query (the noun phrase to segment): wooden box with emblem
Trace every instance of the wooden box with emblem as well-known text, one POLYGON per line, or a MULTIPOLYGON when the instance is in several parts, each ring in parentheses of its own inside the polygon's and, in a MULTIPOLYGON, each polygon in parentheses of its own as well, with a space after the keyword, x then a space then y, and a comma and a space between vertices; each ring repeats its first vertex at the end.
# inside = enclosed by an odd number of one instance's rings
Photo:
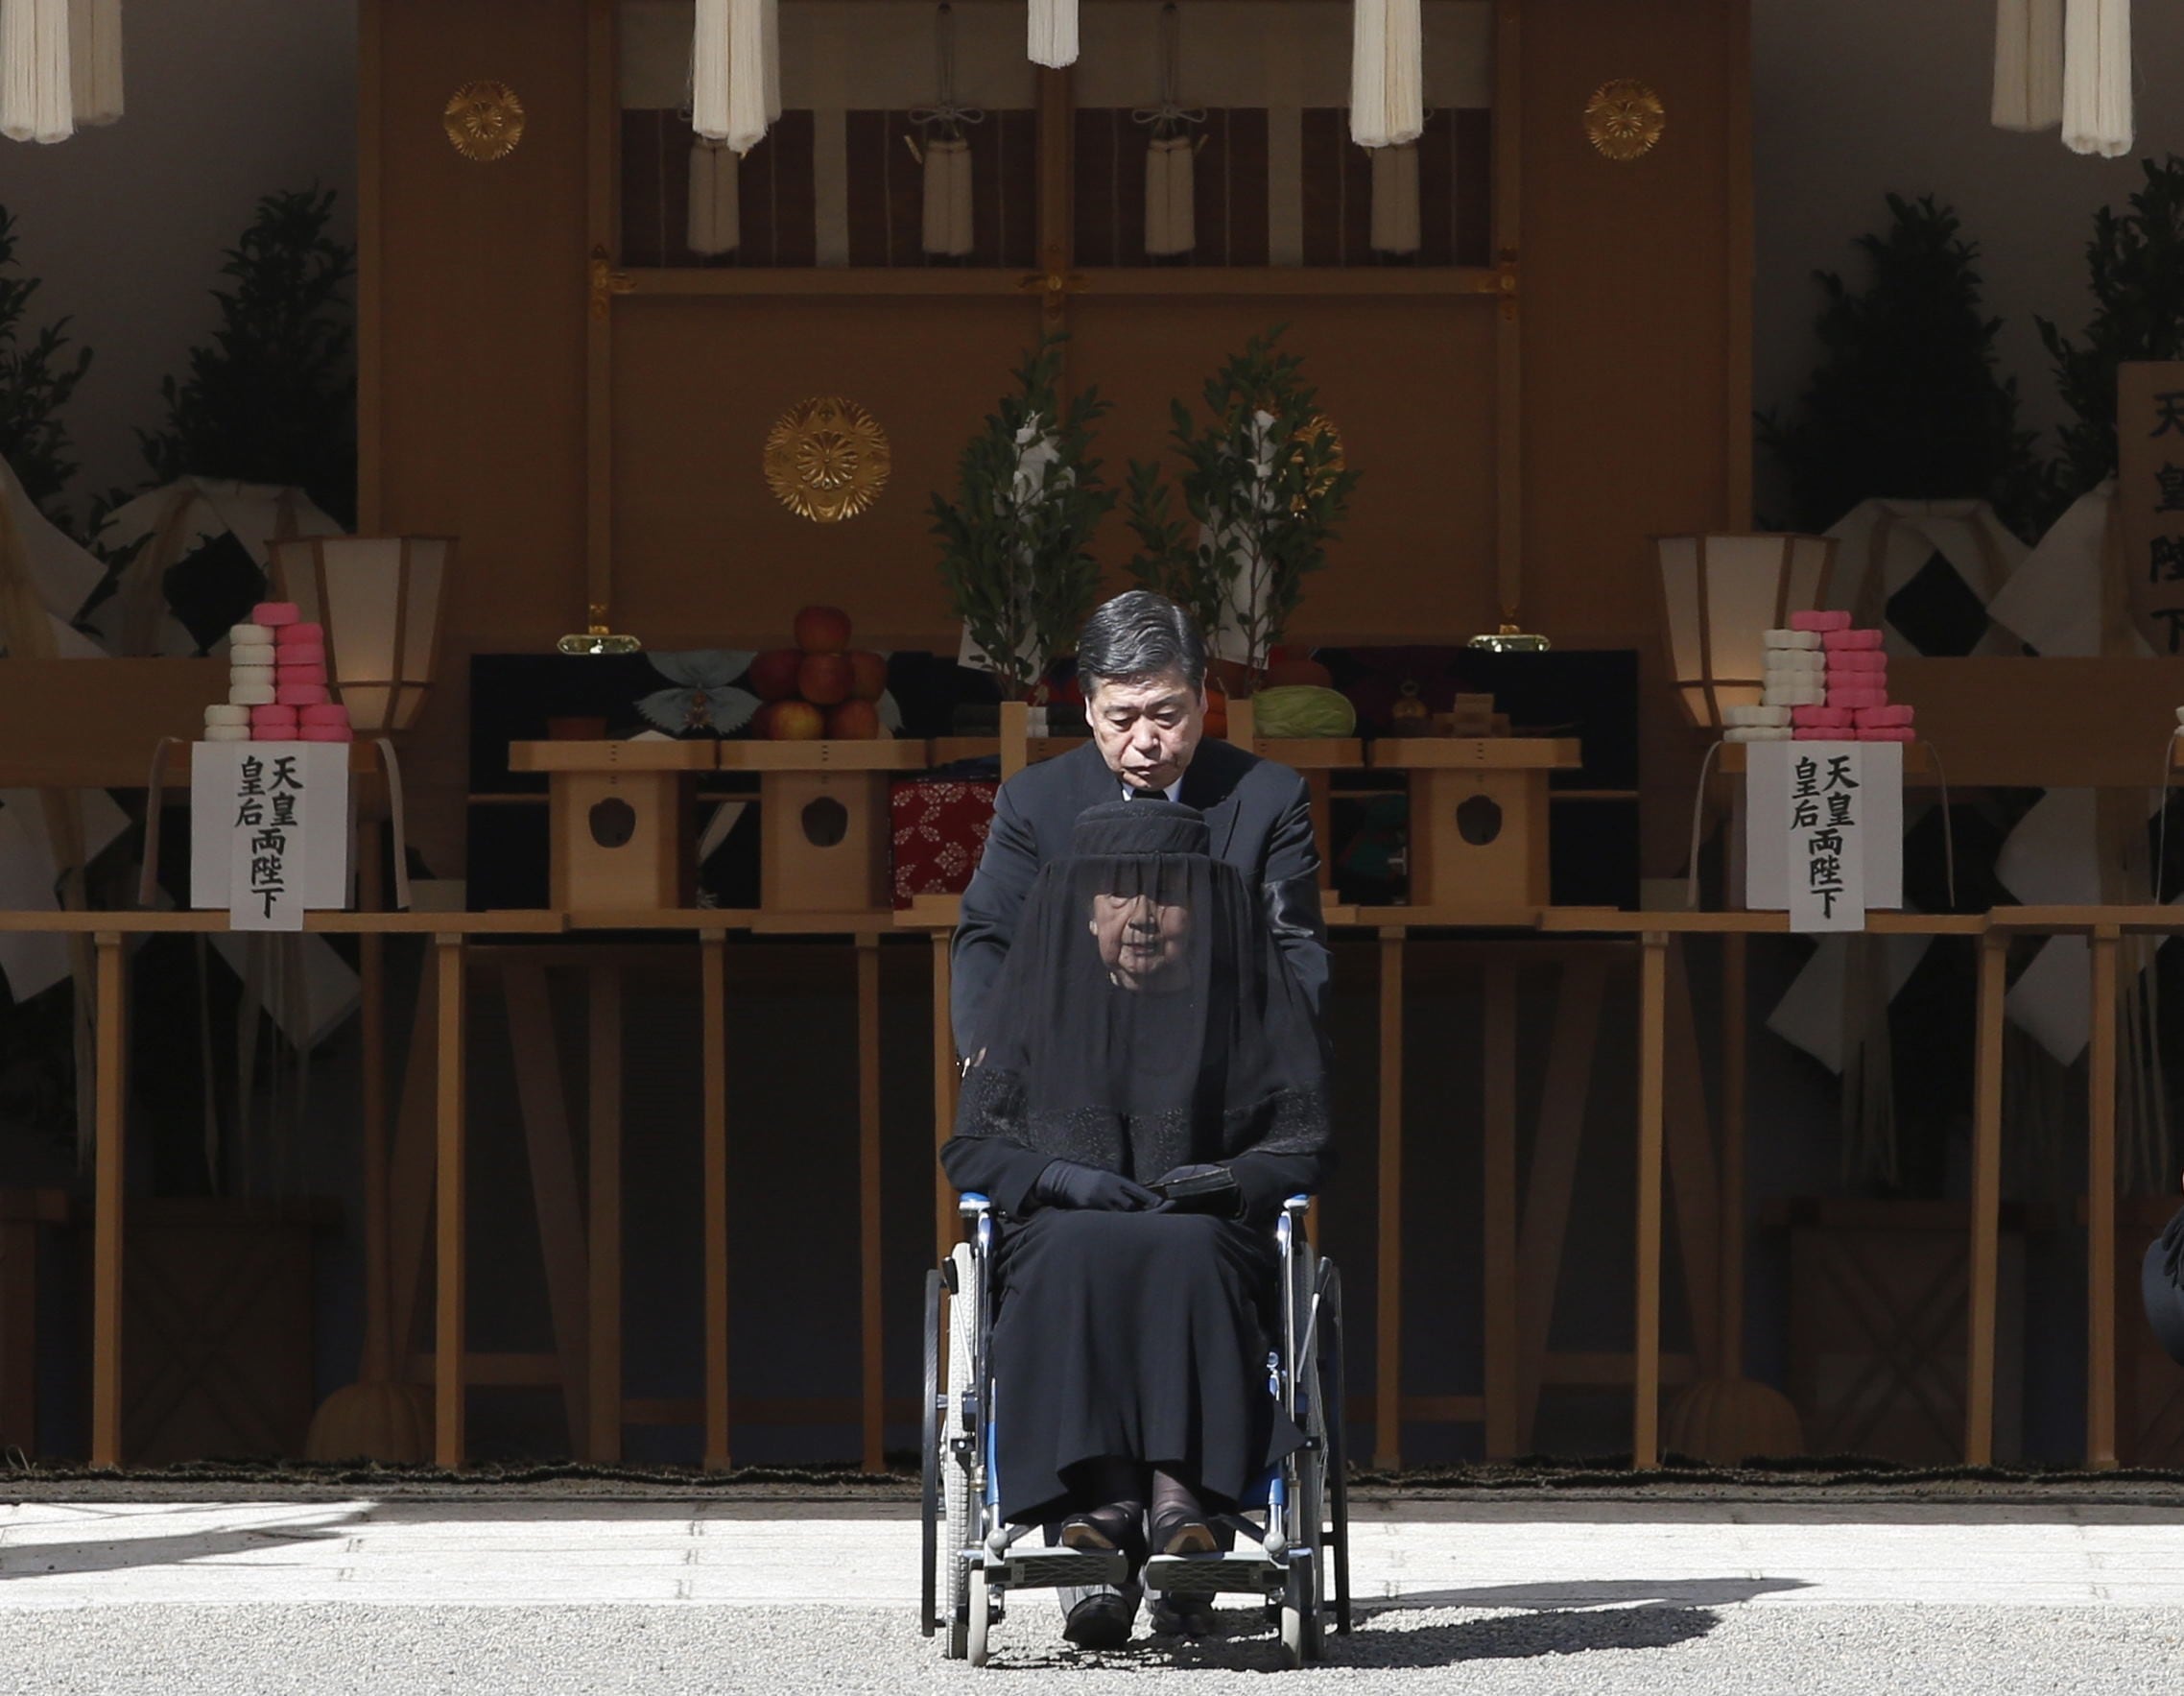
POLYGON ((1410 903, 1412 907, 1486 914, 1550 904, 1549 780, 1553 772, 1580 766, 1580 744, 1574 738, 1415 736, 1380 739, 1369 746, 1370 766, 1406 772, 1410 798, 1409 854, 1410 903))
POLYGON ((756 772, 760 780, 760 908, 769 914, 862 915, 891 910, 890 774, 923 769, 929 764, 925 745, 918 740, 727 741, 719 745, 719 764, 724 770, 756 772))
POLYGON ((636 911, 689 907, 694 901, 695 871, 694 797, 697 773, 715 768, 717 744, 709 741, 635 740, 631 741, 517 741, 510 746, 510 771, 549 775, 551 904, 558 910, 636 911))

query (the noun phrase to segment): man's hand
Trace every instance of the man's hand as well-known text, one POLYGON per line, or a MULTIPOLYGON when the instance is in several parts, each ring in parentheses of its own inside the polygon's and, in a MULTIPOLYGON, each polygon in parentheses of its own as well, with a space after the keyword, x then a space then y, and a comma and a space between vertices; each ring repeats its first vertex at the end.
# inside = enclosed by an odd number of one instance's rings
POLYGON ((1079 1209, 1130 1212, 1154 1209, 1162 1203, 1156 1193, 1118 1173, 1065 1159, 1055 1159, 1042 1171, 1033 1187, 1034 1198, 1045 1205, 1079 1209))

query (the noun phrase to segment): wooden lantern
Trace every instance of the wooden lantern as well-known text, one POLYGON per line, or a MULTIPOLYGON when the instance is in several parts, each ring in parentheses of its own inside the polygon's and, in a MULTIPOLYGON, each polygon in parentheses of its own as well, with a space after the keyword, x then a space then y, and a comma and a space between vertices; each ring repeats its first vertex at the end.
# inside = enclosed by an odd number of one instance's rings
POLYGON ((851 916, 890 909, 889 774, 925 768, 929 760, 923 742, 879 739, 727 742, 719 746, 721 767, 759 773, 761 911, 769 913, 851 916))
POLYGON ((695 837, 692 823, 696 772, 714 768, 717 745, 709 741, 545 741, 510 744, 510 770, 549 774, 551 828, 551 902, 556 909, 626 911, 687 908, 695 898, 695 837))
POLYGON ((1493 737, 1476 738, 1413 737, 1378 739, 1369 749, 1372 767, 1407 771, 1411 803, 1409 841, 1410 905, 1483 915, 1549 905, 1549 774, 1581 764, 1579 742, 1574 739, 1493 737))

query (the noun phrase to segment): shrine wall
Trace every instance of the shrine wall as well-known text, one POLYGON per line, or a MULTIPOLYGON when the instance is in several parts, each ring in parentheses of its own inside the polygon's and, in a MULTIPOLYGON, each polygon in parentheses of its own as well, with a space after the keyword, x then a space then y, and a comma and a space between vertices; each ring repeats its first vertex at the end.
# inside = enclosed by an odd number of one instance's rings
MULTIPOLYGON (((587 6, 581 0, 363 0, 363 397, 365 519, 392 528, 461 535, 437 691, 411 760, 421 845, 439 865, 459 851, 469 654, 540 648, 584 622, 587 6), (476 165, 451 150, 438 121, 449 89, 479 76, 512 84, 530 114, 524 143, 505 160, 476 165)), ((1745 394, 1737 244, 1734 77, 1744 0, 1528 0, 1522 18, 1523 621, 1567 646, 1637 646, 1656 664, 1651 533, 1733 522, 1745 394), (1610 164, 1589 146, 1580 116, 1593 88, 1616 76, 1650 82, 1669 107, 1668 140, 1640 164, 1610 164)), ((799 297, 629 296, 613 302, 614 619, 661 646, 779 641, 796 606, 817 599, 843 605, 873 645, 954 646, 927 529, 926 492, 952 485, 956 456, 1038 327, 1034 305, 1009 296, 857 298, 807 293, 799 297), (861 399, 890 428, 895 459, 888 496, 852 524, 810 527, 775 504, 758 470, 765 425, 797 398, 833 392, 861 399)), ((1167 408, 1250 332, 1284 321, 1365 478, 1332 566, 1309 588, 1294 633, 1305 639, 1463 638, 1494 624, 1494 301, 1429 296, 1165 299, 1100 294, 1096 285, 1070 304, 1073 374, 1116 400, 1099 443, 1110 475, 1162 446, 1167 408)), ((1686 749, 1665 690, 1649 690, 1648 776, 1677 787, 1686 749)), ((1674 861, 1675 805, 1661 805, 1648 854, 1674 861)), ((1118 579, 1128 539, 1113 522, 1102 552, 1118 579)))

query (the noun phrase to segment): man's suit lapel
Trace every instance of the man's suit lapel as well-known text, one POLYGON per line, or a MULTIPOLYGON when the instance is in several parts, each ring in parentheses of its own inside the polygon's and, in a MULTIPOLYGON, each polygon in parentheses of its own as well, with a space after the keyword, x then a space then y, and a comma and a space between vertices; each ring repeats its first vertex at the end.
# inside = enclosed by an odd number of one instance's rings
MULTIPOLYGON (((1106 765, 1096 744, 1088 739, 1064 757, 1074 762, 1071 783, 1072 810, 1069 823, 1073 827, 1076 817, 1087 807, 1121 799, 1121 782, 1106 765)), ((1065 830, 1063 839, 1065 851, 1069 832, 1065 830)))
POLYGON ((1202 742, 1190 766, 1186 770, 1178 800, 1205 814, 1213 859, 1225 859, 1238 821, 1239 805, 1236 789, 1242 767, 1229 744, 1209 739, 1202 742))

